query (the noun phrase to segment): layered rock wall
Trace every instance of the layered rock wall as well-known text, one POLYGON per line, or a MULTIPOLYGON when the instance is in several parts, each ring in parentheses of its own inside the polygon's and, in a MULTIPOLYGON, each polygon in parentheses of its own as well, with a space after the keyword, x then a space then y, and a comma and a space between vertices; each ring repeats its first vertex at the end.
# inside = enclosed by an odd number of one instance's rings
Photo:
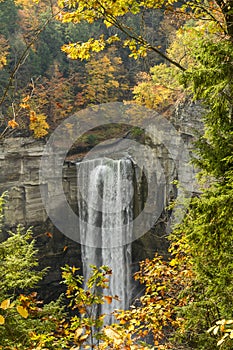
MULTIPOLYGON (((81 266, 81 254, 80 247, 77 243, 70 240, 57 230, 49 219, 43 205, 40 192, 39 173, 40 162, 44 147, 44 142, 36 141, 29 138, 12 138, 4 140, 0 147, 0 193, 7 191, 7 201, 5 211, 5 220, 0 239, 6 238, 7 234, 7 230, 15 228, 19 224, 27 228, 33 225, 33 231, 36 238, 36 246, 39 251, 39 256, 40 268, 50 267, 48 272, 43 280, 41 284, 40 293, 41 297, 46 301, 54 299, 60 294, 61 290, 60 282, 61 278, 61 267, 67 264, 71 265, 81 266)), ((70 168, 68 164, 64 164, 63 175, 64 189, 71 204, 74 204, 76 188, 76 178, 75 167, 70 168)), ((54 184, 56 187, 56 178, 54 178, 54 184)), ((47 185, 44 184, 45 189, 47 185)))

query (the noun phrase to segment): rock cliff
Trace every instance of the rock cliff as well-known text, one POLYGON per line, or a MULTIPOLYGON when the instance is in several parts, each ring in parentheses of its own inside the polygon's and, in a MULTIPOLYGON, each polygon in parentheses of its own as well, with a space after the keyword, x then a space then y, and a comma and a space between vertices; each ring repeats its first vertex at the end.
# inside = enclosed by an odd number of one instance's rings
MULTIPOLYGON (((56 298, 60 292, 60 267, 66 264, 81 266, 81 252, 79 244, 64 236, 52 223, 48 217, 41 199, 40 186, 44 186, 44 192, 48 190, 46 183, 39 184, 39 169, 41 157, 44 150, 45 141, 36 141, 30 138, 15 138, 5 139, 0 146, 0 165, 1 169, 0 180, 0 192, 8 191, 8 200, 5 215, 5 230, 0 239, 4 239, 6 230, 20 224, 26 227, 33 226, 39 252, 40 267, 51 266, 46 278, 42 281, 41 295, 46 301, 56 298)), ((177 162, 174 163, 174 157, 164 144, 157 139, 157 131, 152 125, 148 136, 144 141, 144 149, 139 151, 133 147, 127 149, 123 146, 122 153, 131 157, 132 161, 139 158, 147 165, 143 168, 137 167, 136 174, 138 196, 134 203, 136 216, 143 208, 148 195, 147 190, 148 181, 155 181, 157 170, 153 168, 150 157, 144 156, 152 152, 159 162, 161 170, 164 174, 166 184, 157 199, 162 202, 162 210, 156 223, 148 233, 133 242, 133 259, 135 263, 139 260, 153 256, 155 250, 166 255, 167 243, 166 238, 168 221, 171 213, 167 208, 169 201, 177 197, 177 189, 173 182, 175 180, 180 180, 179 176, 180 170, 177 162)), ((196 129, 200 131, 202 127, 200 121, 201 107, 187 101, 174 107, 171 120, 182 137, 188 149, 192 149, 192 142, 196 129)), ((71 207, 76 211, 77 207, 77 185, 76 168, 74 162, 66 161, 63 166, 63 184, 64 192, 71 207)), ((182 171, 183 181, 188 189, 190 184, 190 191, 195 191, 189 182, 193 176, 189 170, 182 171)), ((168 148, 176 148, 182 154, 182 145, 175 145, 169 144, 168 148)), ((54 197, 56 194, 56 175, 53 174, 54 197)), ((169 138, 169 134, 164 133, 164 139, 169 138)), ((152 207, 148 204, 146 210, 150 211, 152 207)), ((155 196, 159 189, 154 187, 155 196)), ((111 153, 109 144, 106 151, 111 153)))

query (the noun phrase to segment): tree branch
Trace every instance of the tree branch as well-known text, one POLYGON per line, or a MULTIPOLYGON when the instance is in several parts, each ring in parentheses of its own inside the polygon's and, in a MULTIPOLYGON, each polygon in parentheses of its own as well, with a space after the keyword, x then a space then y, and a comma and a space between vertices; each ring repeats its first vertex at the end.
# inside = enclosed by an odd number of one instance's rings
POLYGON ((177 62, 172 59, 161 51, 156 47, 148 43, 146 40, 132 32, 129 28, 119 21, 117 17, 114 16, 109 14, 101 3, 99 3, 101 7, 104 11, 104 13, 101 12, 101 13, 107 21, 113 25, 128 37, 135 40, 138 43, 142 45, 148 49, 155 52, 161 57, 167 61, 171 64, 176 66, 178 68, 183 71, 187 70, 177 62))

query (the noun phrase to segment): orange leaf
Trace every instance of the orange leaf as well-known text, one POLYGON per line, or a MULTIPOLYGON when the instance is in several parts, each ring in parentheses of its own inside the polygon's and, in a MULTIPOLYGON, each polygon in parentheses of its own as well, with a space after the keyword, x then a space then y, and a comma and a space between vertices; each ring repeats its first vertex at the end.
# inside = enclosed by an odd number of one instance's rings
POLYGON ((9 126, 13 129, 17 127, 18 126, 20 125, 16 122, 16 121, 12 119, 13 120, 8 121, 8 126, 9 126))
POLYGON ((23 101, 24 103, 28 101, 30 98, 30 96, 28 95, 22 99, 22 103, 23 101))
POLYGON ((110 296, 104 296, 104 297, 108 304, 111 304, 112 302, 112 297, 110 296))
POLYGON ((86 313, 86 309, 84 307, 80 307, 79 310, 80 314, 85 314, 86 313))
POLYGON ((26 103, 20 103, 20 107, 24 109, 30 109, 30 105, 26 103))
POLYGON ((125 324, 126 322, 126 320, 125 319, 121 319, 120 322, 120 324, 125 324))
POLYGON ((44 233, 50 238, 54 237, 53 236, 53 234, 49 232, 44 233))
POLYGON ((61 103, 57 102, 56 103, 57 107, 62 109, 63 107, 61 103))
POLYGON ((31 110, 30 113, 30 119, 32 117, 36 117, 36 114, 34 110, 31 110))

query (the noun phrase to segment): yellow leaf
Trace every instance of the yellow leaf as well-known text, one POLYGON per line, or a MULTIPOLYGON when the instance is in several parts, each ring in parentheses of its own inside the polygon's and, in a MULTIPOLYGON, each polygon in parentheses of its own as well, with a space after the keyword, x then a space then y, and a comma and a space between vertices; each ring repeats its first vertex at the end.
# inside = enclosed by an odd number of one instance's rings
POLYGON ((233 324, 233 320, 228 320, 224 323, 228 324, 226 325, 233 324))
POLYGON ((129 331, 134 331, 135 327, 132 325, 131 324, 128 328, 129 331))
POLYGON ((228 334, 226 334, 218 341, 217 346, 219 346, 224 342, 226 337, 228 337, 228 334))
POLYGON ((109 327, 106 327, 104 330, 105 335, 111 339, 117 340, 120 339, 120 336, 118 332, 114 330, 109 327))
POLYGON ((1 314, 0 316, 0 325, 3 325, 5 323, 5 319, 1 314))
POLYGON ((27 309, 19 305, 16 307, 16 308, 18 312, 23 318, 27 318, 28 317, 28 313, 27 309))
POLYGON ((2 302, 0 306, 1 309, 5 310, 9 308, 10 304, 10 299, 7 299, 3 301, 2 302))
POLYGON ((75 332, 75 337, 76 339, 80 337, 83 331, 83 329, 81 328, 77 328, 75 332))
POLYGON ((88 334, 86 334, 82 335, 79 339, 79 341, 83 341, 87 339, 89 336, 88 334))
POLYGON ((172 259, 170 262, 170 266, 173 266, 178 265, 178 261, 176 259, 172 259))

